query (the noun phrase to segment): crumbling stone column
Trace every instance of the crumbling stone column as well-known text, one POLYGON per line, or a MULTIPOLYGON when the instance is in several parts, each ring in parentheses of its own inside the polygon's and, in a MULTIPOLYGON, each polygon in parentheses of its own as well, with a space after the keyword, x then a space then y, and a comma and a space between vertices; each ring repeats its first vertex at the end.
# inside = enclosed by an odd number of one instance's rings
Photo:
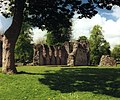
POLYGON ((75 56, 78 46, 78 42, 75 42, 73 45, 73 51, 72 52, 68 54, 68 58, 67 65, 70 66, 74 66, 75 64, 75 56))
POLYGON ((53 46, 50 46, 49 49, 50 60, 50 64, 53 65, 57 64, 56 63, 55 59, 56 61, 55 56, 55 51, 53 46))
POLYGON ((73 50, 73 43, 66 41, 64 44, 65 50, 66 50, 68 54, 72 52, 73 50))
POLYGON ((68 56, 67 63, 68 66, 74 66, 74 56, 71 52, 68 56))
POLYGON ((38 47, 39 49, 38 45, 36 46, 34 46, 34 50, 33 59, 33 65, 39 65, 39 52, 38 47))
POLYGON ((84 65, 88 65, 89 60, 89 56, 88 53, 89 55, 88 50, 88 43, 84 42, 82 42, 82 43, 77 41, 73 43, 73 51, 72 52, 68 54, 68 58, 67 65, 72 66, 77 66, 84 65))
POLYGON ((61 63, 59 53, 59 49, 61 49, 57 46, 54 47, 55 51, 55 55, 56 61, 56 65, 60 65, 61 63))
POLYGON ((50 65, 50 58, 49 53, 49 49, 48 45, 44 45, 44 47, 45 53, 44 51, 45 55, 44 53, 45 57, 44 55, 45 59, 45 65, 50 65))
POLYGON ((116 66, 116 60, 112 57, 111 57, 108 55, 103 55, 100 60, 100 62, 99 66, 116 66))
POLYGON ((40 45, 39 50, 39 65, 44 65, 45 64, 45 60, 43 56, 43 45, 40 45))
POLYGON ((88 59, 87 61, 88 57, 88 53, 86 47, 86 43, 82 43, 78 42, 78 46, 75 54, 75 65, 77 66, 84 65, 88 65, 88 59))
POLYGON ((64 46, 61 46, 61 58, 60 56, 61 60, 61 65, 67 65, 68 54, 64 46))
POLYGON ((0 41, 0 67, 2 67, 2 41, 0 41))

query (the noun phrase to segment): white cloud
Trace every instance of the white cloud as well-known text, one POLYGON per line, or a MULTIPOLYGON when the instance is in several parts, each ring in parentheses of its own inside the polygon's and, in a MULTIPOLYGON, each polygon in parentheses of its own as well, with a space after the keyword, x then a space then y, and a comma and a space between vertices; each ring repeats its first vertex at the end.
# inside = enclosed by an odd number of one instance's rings
POLYGON ((88 37, 89 39, 90 34, 89 34, 91 29, 92 29, 94 25, 100 25, 103 29, 103 34, 105 37, 105 38, 110 44, 112 48, 117 44, 120 44, 120 12, 119 14, 120 10, 120 7, 116 6, 115 5, 112 9, 112 11, 108 11, 103 9, 98 11, 100 12, 99 13, 95 15, 95 16, 90 19, 86 18, 78 19, 75 17, 79 15, 77 14, 76 13, 72 20, 73 21, 72 30, 73 36, 76 40, 79 36, 83 36, 83 35, 88 37))
POLYGON ((116 5, 115 7, 114 5, 112 9, 113 11, 112 15, 118 18, 120 18, 120 7, 116 5))
POLYGON ((39 41, 40 42, 44 41, 46 37, 44 36, 47 34, 47 30, 42 31, 42 30, 37 27, 38 28, 34 28, 33 31, 33 41, 36 45, 39 41))
POLYGON ((91 18, 93 19, 86 18, 78 19, 77 20, 75 16, 75 20, 73 17, 72 21, 73 19, 72 31, 73 37, 76 39, 80 36, 86 35, 85 36, 89 37, 89 33, 90 31, 93 27, 93 26, 97 24, 101 26, 102 24, 103 26, 103 24, 106 20, 107 19, 102 17, 98 14, 97 14, 93 17, 91 18))

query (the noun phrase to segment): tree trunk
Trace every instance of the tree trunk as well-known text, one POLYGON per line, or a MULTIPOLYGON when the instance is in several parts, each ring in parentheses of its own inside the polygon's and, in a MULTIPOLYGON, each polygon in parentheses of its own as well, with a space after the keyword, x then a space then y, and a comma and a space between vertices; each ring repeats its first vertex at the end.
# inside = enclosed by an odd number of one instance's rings
POLYGON ((3 40, 3 53, 2 64, 3 68, 2 66, 2 71, 3 73, 12 74, 17 73, 17 71, 15 67, 14 55, 15 41, 14 40, 9 38, 4 35, 3 40))
POLYGON ((15 44, 20 33, 21 28, 22 24, 23 15, 24 5, 26 0, 15 0, 15 8, 14 12, 13 21, 11 25, 8 30, 7 30, 3 36, 3 40, 2 38, 3 44, 3 49, 2 53, 3 51, 2 58, 2 72, 6 74, 13 74, 17 73, 16 67, 15 67, 14 52, 15 44))

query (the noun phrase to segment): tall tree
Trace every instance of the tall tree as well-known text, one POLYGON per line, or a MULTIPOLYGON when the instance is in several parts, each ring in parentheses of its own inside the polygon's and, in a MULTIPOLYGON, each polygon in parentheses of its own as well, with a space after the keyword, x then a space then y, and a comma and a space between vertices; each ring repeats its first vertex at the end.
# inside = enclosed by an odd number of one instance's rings
POLYGON ((3 36, 3 40, 2 38, 3 44, 3 49, 2 53, 3 51, 2 62, 2 72, 5 73, 11 74, 13 73, 17 73, 17 71, 15 67, 14 51, 15 45, 16 42, 19 35, 22 24, 23 15, 23 11, 25 2, 25 0, 15 0, 15 6, 14 11, 13 20, 12 24, 9 28, 5 33, 3 36))
POLYGON ((98 65, 101 57, 103 55, 109 55, 110 53, 110 47, 109 43, 105 40, 103 35, 102 34, 102 27, 98 26, 100 25, 95 25, 90 33, 91 34, 89 39, 90 45, 90 60, 91 64, 98 65))
MULTIPOLYGON (((2 40, 3 42, 3 63, 2 72, 5 73, 17 73, 17 71, 15 67, 14 58, 14 52, 15 44, 20 33, 21 25, 22 27, 23 13, 25 17, 24 20, 25 21, 29 21, 34 26, 42 27, 44 24, 48 31, 57 30, 61 28, 62 27, 69 28, 71 24, 70 20, 69 19, 74 15, 74 11, 76 11, 81 14, 80 17, 80 18, 84 17, 88 17, 90 18, 96 14, 97 12, 95 9, 95 5, 92 3, 95 3, 100 6, 101 5, 107 6, 106 4, 110 5, 111 3, 120 5, 120 2, 117 0, 88 0, 88 3, 83 4, 82 1, 83 0, 0 0, 1 4, 3 4, 2 2, 8 1, 12 2, 10 4, 10 9, 13 13, 13 20, 12 24, 9 28, 5 33, 2 40), (15 9, 11 9, 11 7, 13 8, 15 9), (14 5, 11 4, 15 3, 14 4, 14 5)), ((8 17, 8 13, 6 12, 2 14, 8 17)), ((4 4, 6 4, 5 2, 4 4)))

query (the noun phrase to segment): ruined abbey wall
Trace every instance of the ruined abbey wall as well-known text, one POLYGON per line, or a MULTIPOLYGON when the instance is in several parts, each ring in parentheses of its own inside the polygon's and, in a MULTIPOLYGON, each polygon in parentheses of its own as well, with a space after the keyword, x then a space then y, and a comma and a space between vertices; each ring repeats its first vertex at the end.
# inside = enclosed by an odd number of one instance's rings
POLYGON ((65 42, 64 45, 60 46, 50 46, 43 44, 41 44, 34 46, 34 50, 33 63, 35 65, 67 65, 71 66, 78 65, 89 65, 89 46, 88 42, 84 42, 86 41, 82 42, 73 42, 75 43, 69 42, 65 42))
POLYGON ((0 41, 0 68, 2 65, 2 41, 0 41))

